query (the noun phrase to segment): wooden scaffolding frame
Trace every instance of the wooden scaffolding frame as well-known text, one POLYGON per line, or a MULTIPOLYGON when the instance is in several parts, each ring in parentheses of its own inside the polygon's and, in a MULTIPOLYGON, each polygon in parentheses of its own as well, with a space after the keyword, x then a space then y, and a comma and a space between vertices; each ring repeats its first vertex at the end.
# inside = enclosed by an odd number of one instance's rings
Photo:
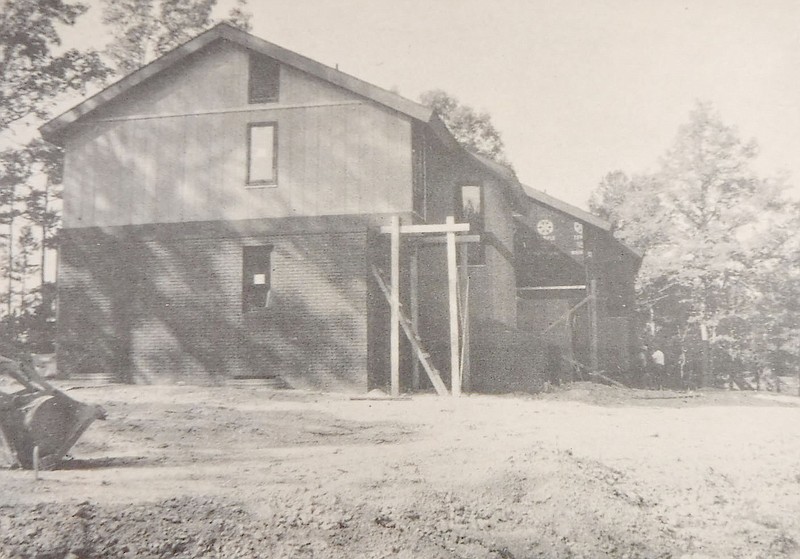
POLYGON ((379 232, 390 235, 390 286, 386 286, 379 270, 373 268, 373 274, 390 305, 390 378, 392 396, 400 396, 400 332, 402 328, 414 350, 414 363, 411 380, 415 389, 419 387, 419 364, 421 363, 438 394, 447 395, 447 389, 421 343, 418 328, 419 305, 418 292, 418 252, 416 246, 412 254, 410 267, 411 285, 410 301, 411 313, 410 319, 402 312, 400 298, 400 258, 402 235, 437 236, 426 240, 441 242, 443 234, 446 245, 448 288, 451 388, 452 397, 459 397, 463 389, 469 390, 469 337, 467 251, 467 245, 462 243, 460 271, 457 261, 456 243, 479 242, 478 235, 462 235, 457 238, 456 233, 470 233, 469 223, 456 223, 454 216, 448 216, 444 224, 417 224, 401 225, 399 216, 395 215, 391 219, 390 225, 381 227, 379 232))

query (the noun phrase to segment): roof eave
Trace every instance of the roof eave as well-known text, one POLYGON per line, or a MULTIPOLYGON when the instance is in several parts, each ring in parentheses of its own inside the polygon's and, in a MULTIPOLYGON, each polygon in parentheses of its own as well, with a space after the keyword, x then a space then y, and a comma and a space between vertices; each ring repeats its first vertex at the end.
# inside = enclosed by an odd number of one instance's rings
POLYGON ((620 240, 615 238, 616 241, 624 250, 635 262, 635 271, 638 272, 641 266, 644 256, 641 252, 629 246, 620 240))
POLYGON ((562 213, 564 213, 585 224, 592 226, 605 232, 621 247, 626 254, 634 260, 637 272, 643 260, 643 255, 613 236, 613 228, 611 223, 601 218, 547 194, 526 185, 522 185, 528 198, 562 213))
POLYGON ((62 134, 65 128, 93 110, 110 101, 122 93, 152 77, 166 68, 201 49, 220 37, 219 25, 186 42, 157 59, 121 79, 44 124, 39 129, 42 136, 45 140, 58 144, 62 141, 62 134))
POLYGON ((433 111, 431 111, 431 116, 427 122, 430 129, 434 135, 446 148, 452 152, 460 152, 464 149, 458 142, 438 115, 433 111))
POLYGON ((427 122, 431 119, 433 112, 430 108, 405 98, 397 94, 374 85, 334 68, 328 66, 223 23, 213 29, 218 29, 221 37, 275 59, 281 62, 374 101, 420 121, 427 122))
POLYGON ((540 203, 560 212, 569 215, 582 223, 590 225, 607 232, 611 231, 613 225, 605 220, 588 212, 543 192, 526 185, 522 185, 526 196, 530 199, 540 203))
POLYGON ((510 195, 511 202, 515 210, 524 211, 525 207, 525 193, 521 184, 518 180, 514 171, 509 167, 503 164, 490 159, 487 157, 473 152, 468 149, 462 147, 461 149, 466 153, 469 159, 509 186, 507 191, 510 195))
POLYGON ((54 143, 62 143, 65 130, 74 122, 133 87, 134 87, 216 40, 224 39, 274 58, 284 64, 291 66, 414 119, 427 123, 432 120, 434 113, 430 108, 315 61, 311 59, 237 29, 226 23, 221 23, 190 40, 138 70, 126 76, 41 126, 40 133, 45 139, 54 143))

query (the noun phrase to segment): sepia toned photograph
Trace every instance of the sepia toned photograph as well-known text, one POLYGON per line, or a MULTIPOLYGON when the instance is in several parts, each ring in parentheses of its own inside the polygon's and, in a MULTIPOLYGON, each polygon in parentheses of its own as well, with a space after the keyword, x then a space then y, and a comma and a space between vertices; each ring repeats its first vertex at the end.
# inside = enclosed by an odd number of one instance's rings
POLYGON ((788 0, 562 0, 0 0, 0 559, 208 558, 429 559, 800 559, 800 5, 788 0))

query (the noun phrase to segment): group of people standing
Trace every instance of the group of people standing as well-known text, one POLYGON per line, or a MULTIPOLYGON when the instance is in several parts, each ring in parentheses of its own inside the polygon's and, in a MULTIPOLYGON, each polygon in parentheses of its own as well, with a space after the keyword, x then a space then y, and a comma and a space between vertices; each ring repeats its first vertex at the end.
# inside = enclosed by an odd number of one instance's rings
POLYGON ((665 353, 657 346, 651 347, 644 345, 639 355, 640 366, 642 374, 644 388, 661 389, 669 387, 669 379, 667 378, 665 353))

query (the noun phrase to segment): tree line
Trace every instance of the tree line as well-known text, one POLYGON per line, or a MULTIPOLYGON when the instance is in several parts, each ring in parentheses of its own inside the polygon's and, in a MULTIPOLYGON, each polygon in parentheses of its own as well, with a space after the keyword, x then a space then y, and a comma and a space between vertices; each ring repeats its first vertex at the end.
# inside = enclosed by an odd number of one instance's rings
MULTIPOLYGON (((588 203, 593 213, 611 222, 613 235, 644 256, 637 280, 637 337, 642 357, 659 350, 665 355, 668 379, 660 379, 675 387, 732 385, 741 389, 781 389, 781 376, 800 374, 800 234, 800 203, 790 195, 791 186, 785 176, 762 177, 753 169, 759 152, 756 140, 743 140, 735 127, 725 123, 711 103, 697 101, 653 174, 628 174, 620 170, 609 172, 594 189, 588 203)), ((471 150, 508 165, 501 135, 487 113, 475 111, 441 90, 424 93, 420 101, 436 109, 457 140, 471 150)), ((646 364, 633 372, 641 384, 646 364)))
POLYGON ((800 205, 791 196, 786 176, 762 177, 753 169, 759 148, 754 140, 745 141, 734 126, 727 125, 709 102, 697 102, 654 173, 629 175, 619 170, 606 174, 589 200, 592 211, 612 222, 616 237, 645 255, 637 283, 641 341, 666 353, 673 377, 684 385, 721 385, 727 383, 743 388, 781 388, 779 375, 795 374, 800 353, 800 242, 796 233, 800 228, 800 205))

